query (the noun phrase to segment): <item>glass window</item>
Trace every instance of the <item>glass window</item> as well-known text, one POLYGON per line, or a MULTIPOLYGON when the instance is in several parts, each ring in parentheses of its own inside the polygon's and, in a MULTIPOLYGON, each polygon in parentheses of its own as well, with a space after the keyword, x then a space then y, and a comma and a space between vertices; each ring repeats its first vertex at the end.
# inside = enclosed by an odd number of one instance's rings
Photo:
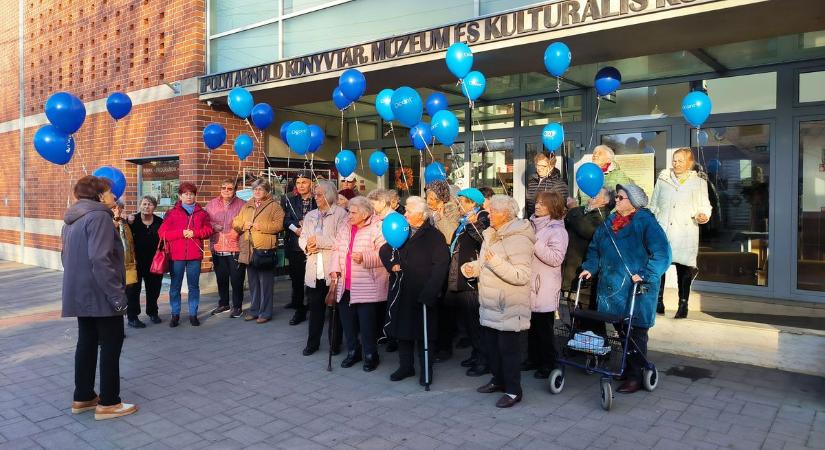
POLYGON ((210 0, 210 31, 213 35, 269 19, 278 17, 278 1, 242 0, 210 0))
POLYGON ((681 116, 681 104, 684 97, 690 91, 688 82, 675 84, 625 89, 621 89, 616 93, 615 100, 602 100, 599 109, 599 122, 605 123, 610 122, 628 121, 644 119, 657 119, 677 116, 681 116))
POLYGON ((660 130, 655 131, 631 132, 603 135, 600 141, 612 149, 616 156, 615 162, 624 173, 644 190, 650 196, 653 190, 655 180, 661 170, 668 167, 667 149, 668 145, 668 132, 660 130))
POLYGON ((347 137, 350 143, 357 143, 359 139, 362 143, 365 141, 378 139, 379 127, 379 117, 360 117, 357 121, 353 118, 348 118, 347 121, 348 133, 347 137), (356 122, 358 126, 356 128, 356 122))
POLYGON ((514 103, 484 106, 476 106, 472 112, 473 126, 470 128, 474 130, 481 130, 510 129, 514 127, 514 103))
POLYGON ((179 176, 179 160, 173 160, 171 161, 153 161, 144 163, 140 166, 142 181, 140 188, 140 196, 150 195, 159 201, 156 211, 161 215, 173 207, 178 198, 179 176))
POLYGON ((537 0, 480 0, 480 12, 482 16, 506 11, 521 8, 527 6, 536 4, 537 0))
POLYGON ((447 147, 437 144, 429 147, 433 158, 428 155, 426 149, 421 153, 424 157, 422 162, 425 167, 434 160, 440 163, 444 166, 448 182, 462 188, 466 187, 464 165, 465 147, 463 143, 454 143, 451 147, 447 147))
POLYGON ((817 291, 825 291, 825 121, 813 121, 800 124, 800 137, 799 224, 797 266, 797 289, 817 291))
POLYGON ((394 147, 383 149, 389 160, 389 168, 385 176, 388 176, 387 188, 396 190, 403 201, 405 199, 411 195, 420 195, 420 191, 419 186, 421 174, 420 163, 422 154, 412 147, 400 147, 397 154, 394 147), (399 153, 401 157, 400 162, 398 157, 399 153), (406 174, 406 186, 404 171, 406 174), (403 165, 404 172, 402 172, 403 165))
POLYGON ((766 125, 741 125, 707 130, 710 136, 708 144, 701 148, 697 147, 695 133, 691 133, 692 144, 699 164, 706 167, 710 201, 713 208, 711 220, 700 228, 699 264, 699 280, 749 285, 766 286, 768 278, 769 186, 770 162, 770 127, 766 125))
POLYGON ((825 32, 821 31, 812 32, 782 36, 765 39, 740 42, 710 47, 705 49, 712 57, 729 69, 759 66, 797 60, 809 60, 823 57, 825 53, 825 32))
POLYGON ((524 127, 545 125, 551 122, 560 122, 565 123, 581 121, 582 107, 582 96, 565 96, 560 99, 552 95, 546 98, 541 99, 522 101, 520 105, 521 111, 521 126, 524 127))
POLYGON ((775 72, 757 74, 707 80, 707 91, 712 100, 712 114, 776 109, 777 84, 775 72))
POLYGON ((212 73, 224 72, 271 62, 278 60, 278 23, 275 23, 232 34, 211 40, 210 55, 210 69, 212 73))
POLYGON ((820 71, 818 72, 813 72, 803 73, 799 75, 799 103, 825 101, 825 71, 820 71))
POLYGON ((365 42, 460 21, 473 16, 473 0, 422 0, 406 2, 395 2, 388 8, 386 0, 357 0, 331 7, 304 15, 293 17, 284 21, 284 56, 288 58, 346 46, 359 42, 365 42), (376 11, 382 11, 380 17, 376 17, 376 11))
MULTIPOLYGON (((283 0, 284 14, 289 14, 305 10, 331 2, 330 0, 283 0)), ((277 4, 277 1, 272 3, 277 4)))
POLYGON ((513 155, 514 145, 512 137, 505 139, 493 139, 485 141, 476 141, 471 151, 471 173, 470 182, 472 187, 491 187, 496 194, 513 195, 513 155))

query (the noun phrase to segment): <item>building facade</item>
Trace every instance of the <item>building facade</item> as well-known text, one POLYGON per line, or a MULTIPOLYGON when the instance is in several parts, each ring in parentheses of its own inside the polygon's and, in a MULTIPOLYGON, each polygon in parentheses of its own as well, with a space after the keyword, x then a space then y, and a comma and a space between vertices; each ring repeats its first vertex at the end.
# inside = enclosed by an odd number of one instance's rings
POLYGON ((128 174, 130 206, 144 193, 168 193, 179 180, 204 180, 205 196, 212 195, 218 178, 239 173, 285 174, 309 166, 281 141, 278 130, 283 121, 299 120, 320 125, 326 133, 325 145, 313 156, 312 168, 334 176, 333 156, 344 147, 365 158, 378 148, 391 158, 390 173, 378 178, 359 166, 357 173, 363 190, 383 185, 408 195, 421 193, 423 166, 435 159, 443 163, 452 181, 461 186, 486 186, 514 196, 523 207, 534 154, 541 150, 541 128, 549 122, 563 121, 567 139, 558 164, 572 191, 575 165, 586 160, 596 144, 612 147, 621 165, 648 191, 676 148, 689 146, 707 172, 713 193, 714 220, 702 230, 697 290, 822 303, 825 290, 825 4, 815 0, 569 0, 550 1, 450 0, 409 2, 368 0, 285 0, 273 1, 209 0, 205 2, 110 1, 7 2, 22 22, 3 33, 0 55, 10 62, 1 68, 10 82, 0 99, 0 137, 5 203, 0 204, 0 256, 51 266, 58 251, 60 220, 70 179, 83 169, 73 161, 65 171, 39 160, 30 143, 46 98, 52 91, 67 90, 82 95, 91 114, 78 137, 78 157, 88 165, 114 164, 128 174), (404 85, 416 88, 423 98, 435 91, 443 92, 460 120, 460 136, 452 147, 436 146, 422 153, 412 148, 406 128, 380 120, 373 105, 378 91, 404 85), (250 128, 226 112, 226 93, 235 86, 246 86, 256 98, 276 107, 276 123, 261 137, 253 158, 239 165, 230 148, 234 137, 250 128), (469 43, 475 55, 474 68, 487 75, 487 90, 471 108, 444 64, 445 49, 458 40, 469 43), (367 78, 367 94, 342 114, 329 99, 341 71, 356 66, 367 78), (713 113, 705 124, 706 144, 680 115, 681 98, 693 89, 705 89, 713 101, 713 113), (568 44, 574 64, 560 82, 545 73, 541 57, 548 43, 559 40, 568 44), (131 116, 114 125, 100 100, 119 89, 139 100, 131 116), (593 89, 593 75, 605 65, 620 69, 624 82, 616 94, 600 100, 593 89), (200 141, 200 130, 212 120, 227 125, 229 141, 210 156, 200 141), (405 190, 401 167, 413 178, 405 190))

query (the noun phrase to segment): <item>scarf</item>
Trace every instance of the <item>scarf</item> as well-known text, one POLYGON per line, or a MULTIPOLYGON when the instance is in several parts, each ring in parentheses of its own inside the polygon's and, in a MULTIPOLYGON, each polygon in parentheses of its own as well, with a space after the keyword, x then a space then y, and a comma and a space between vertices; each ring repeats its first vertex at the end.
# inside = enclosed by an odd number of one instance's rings
POLYGON ((467 214, 460 218, 458 227, 455 232, 455 236, 450 245, 450 254, 453 254, 458 239, 466 225, 470 214, 478 214, 478 208, 474 208, 471 212, 467 214))
POLYGON ((611 164, 609 162, 601 166, 600 167, 603 173, 607 173, 609 168, 611 164))
POLYGON ((628 225, 631 221, 636 212, 635 210, 634 212, 626 216, 621 216, 623 215, 617 213, 612 222, 611 227, 613 232, 616 233, 623 228, 628 225))
POLYGON ((186 211, 188 215, 192 215, 194 213, 195 207, 196 206, 194 203, 190 205, 189 205, 182 203, 181 204, 182 208, 186 211))

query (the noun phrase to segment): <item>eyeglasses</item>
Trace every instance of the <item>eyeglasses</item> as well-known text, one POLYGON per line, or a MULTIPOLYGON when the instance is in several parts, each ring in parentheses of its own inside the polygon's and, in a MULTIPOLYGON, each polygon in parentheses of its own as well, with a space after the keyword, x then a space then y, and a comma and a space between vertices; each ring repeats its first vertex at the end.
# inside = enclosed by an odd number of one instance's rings
POLYGON ((221 190, 224 191, 234 191, 234 187, 221 187, 221 190))
POLYGON ((621 195, 617 195, 616 198, 617 201, 622 201, 630 198, 621 195))

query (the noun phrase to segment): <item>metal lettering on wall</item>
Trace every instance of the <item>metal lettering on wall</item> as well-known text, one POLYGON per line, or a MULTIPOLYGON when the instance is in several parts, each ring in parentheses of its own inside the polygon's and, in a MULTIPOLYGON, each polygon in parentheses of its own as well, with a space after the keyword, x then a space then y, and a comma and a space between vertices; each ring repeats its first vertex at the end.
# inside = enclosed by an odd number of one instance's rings
POLYGON ((306 76, 446 50, 453 43, 461 41, 471 44, 490 42, 516 37, 584 25, 626 16, 643 14, 695 4, 712 2, 717 0, 564 0, 557 2, 470 21, 368 43, 233 71, 201 77, 199 81, 199 93, 204 94, 229 90, 237 86, 250 86, 306 76))

